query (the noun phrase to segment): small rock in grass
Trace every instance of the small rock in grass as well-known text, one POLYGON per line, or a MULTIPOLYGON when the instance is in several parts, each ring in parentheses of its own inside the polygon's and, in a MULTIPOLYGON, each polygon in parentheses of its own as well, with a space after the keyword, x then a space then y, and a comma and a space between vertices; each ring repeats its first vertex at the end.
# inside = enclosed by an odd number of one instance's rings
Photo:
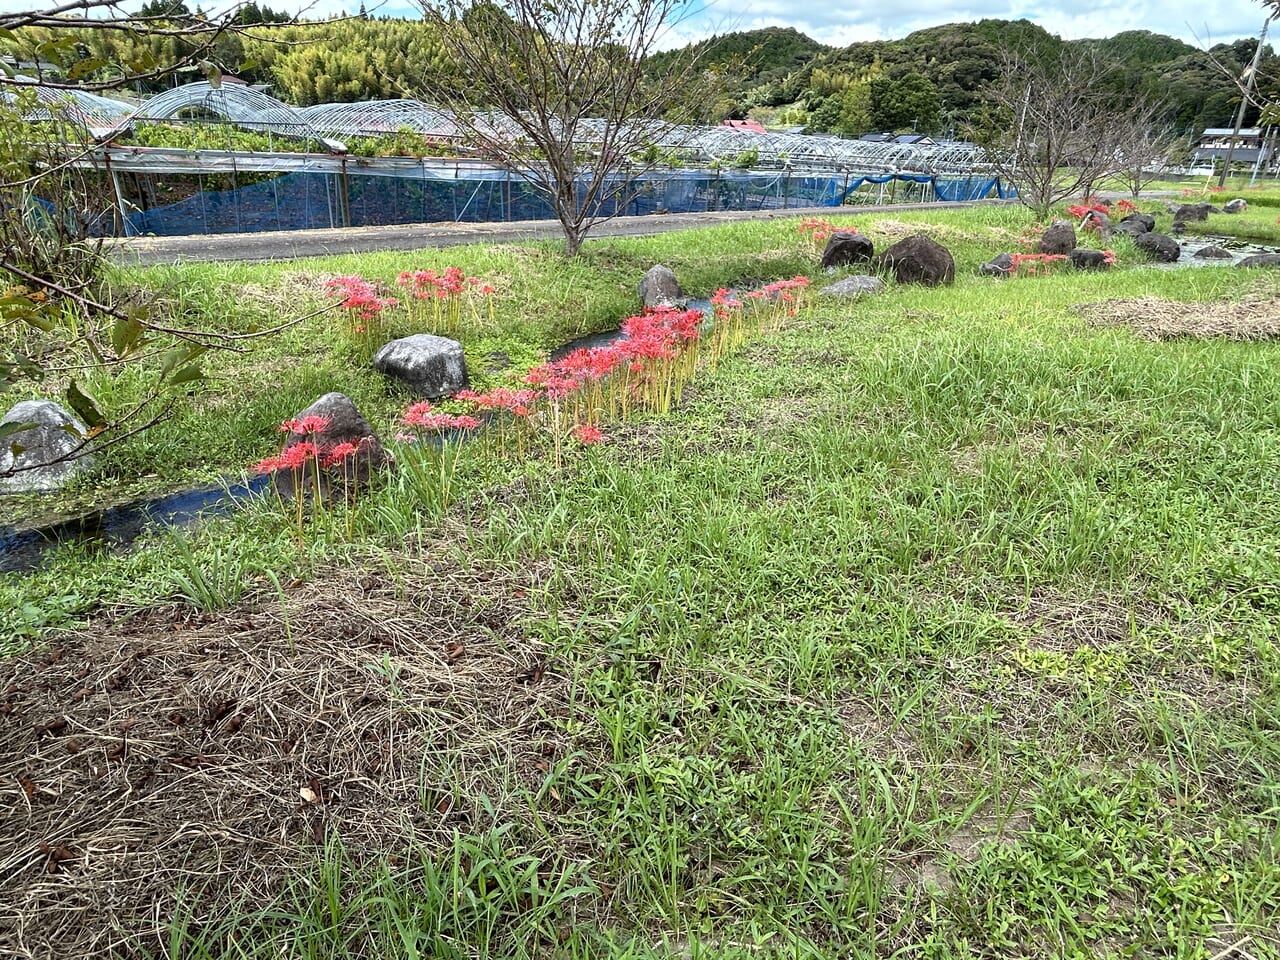
POLYGON ((1082 218, 1082 227, 1087 230, 1095 231, 1104 237, 1110 236, 1112 227, 1110 219, 1107 214, 1101 212, 1096 210, 1091 210, 1082 218))
POLYGON ((5 435, 0 441, 0 493, 50 492, 61 488, 77 474, 91 466, 92 457, 85 455, 66 460, 62 459, 81 448, 87 429, 81 421, 53 400, 24 400, 13 406, 0 420, 0 427, 11 424, 33 425, 29 428, 5 435))
POLYGON ((1123 221, 1115 226, 1113 234, 1123 234, 1134 237, 1150 232, 1150 229, 1141 222, 1131 221, 1123 221))
POLYGON ((875 269, 892 272, 899 283, 918 283, 930 286, 953 283, 955 274, 954 258, 947 248, 923 234, 917 234, 899 241, 875 257, 872 262, 875 269))
POLYGON ((1280 267, 1280 254, 1274 253, 1269 253, 1265 254, 1258 254, 1247 257, 1235 265, 1240 268, 1245 268, 1280 267))
POLYGON ((821 295, 845 298, 853 298, 881 293, 885 288, 884 282, 877 277, 866 275, 854 275, 843 279, 820 290, 821 295))
POLYGON ((1179 259, 1181 252, 1181 246, 1170 237, 1160 233, 1153 232, 1140 235, 1134 238, 1134 246, 1156 261, 1170 263, 1175 262, 1179 259))
POLYGON ((638 286, 638 295, 643 308, 672 307, 682 308, 686 302, 683 291, 673 271, 664 265, 658 263, 648 270, 638 286))
POLYGON ((316 444, 320 454, 322 469, 311 469, 311 463, 302 469, 276 469, 272 477, 273 485, 281 496, 292 497, 300 490, 310 490, 319 480, 319 494, 323 499, 332 500, 351 495, 367 487, 374 471, 385 468, 391 461, 372 427, 347 396, 337 391, 322 396, 298 414, 295 421, 314 416, 324 418, 327 423, 323 430, 308 434, 293 432, 288 435, 282 450, 282 455, 300 443, 309 442, 316 444), (323 467, 324 461, 344 444, 354 445, 354 450, 330 466, 323 467))
POLYGON ((1194 258, 1201 259, 1232 259, 1232 254, 1228 250, 1216 245, 1210 245, 1197 250, 1193 255, 1194 258))
POLYGON ((827 269, 839 266, 861 263, 870 261, 875 253, 872 241, 860 233, 842 230, 832 233, 822 254, 821 267, 827 269))
POLYGON ((978 267, 978 274, 984 276, 1005 277, 1013 273, 1013 255, 1008 252, 1002 252, 978 267))
POLYGON ((1075 227, 1071 222, 1059 219, 1044 231, 1039 241, 1038 252, 1042 254, 1057 255, 1065 255, 1077 246, 1077 237, 1075 227))
POLYGON ((1210 209, 1209 203, 1200 203, 1196 204, 1181 204, 1173 211, 1175 220, 1184 222, 1201 221, 1207 220, 1210 209))
POLYGON ((1101 270, 1108 269, 1111 264, 1105 251, 1083 248, 1077 248, 1068 254, 1069 260, 1074 268, 1080 270, 1101 270))
POLYGON ((1135 212, 1124 217, 1115 229, 1133 233, 1154 232, 1156 221, 1153 215, 1145 213, 1135 212))
POLYGON ((468 386, 468 378, 463 349, 460 343, 451 339, 429 334, 418 334, 388 342, 376 354, 373 361, 374 370, 404 382, 416 395, 432 399, 448 396, 468 386))

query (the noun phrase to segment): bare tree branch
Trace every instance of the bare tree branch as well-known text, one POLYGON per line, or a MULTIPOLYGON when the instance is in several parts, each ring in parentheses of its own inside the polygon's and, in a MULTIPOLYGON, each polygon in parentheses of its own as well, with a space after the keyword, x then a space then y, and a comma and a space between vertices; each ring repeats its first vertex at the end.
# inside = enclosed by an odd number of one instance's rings
POLYGON ((683 17, 687 0, 566 0, 555 3, 526 0, 467 3, 462 0, 425 1, 424 18, 438 27, 440 37, 460 66, 465 86, 441 94, 465 135, 547 198, 566 236, 566 252, 573 256, 594 224, 613 215, 630 196, 635 176, 653 166, 655 158, 644 159, 646 147, 669 140, 678 123, 692 120, 708 99, 709 80, 692 57, 662 78, 646 77, 643 66, 667 27, 683 17), (480 103, 496 112, 477 109, 480 103))

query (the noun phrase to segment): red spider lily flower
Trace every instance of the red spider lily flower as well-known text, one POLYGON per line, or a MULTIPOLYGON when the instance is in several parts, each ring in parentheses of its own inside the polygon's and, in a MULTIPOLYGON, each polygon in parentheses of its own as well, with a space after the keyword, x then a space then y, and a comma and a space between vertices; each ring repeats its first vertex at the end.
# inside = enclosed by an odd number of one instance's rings
POLYGON ((275 472, 283 468, 280 458, 278 457, 268 457, 261 460, 252 467, 253 471, 259 474, 267 474, 275 472))
POLYGON ((313 414, 298 418, 285 420, 279 426, 280 431, 287 434, 296 434, 310 435, 322 433, 328 429, 331 424, 331 418, 313 414))
POLYGON ((323 466, 328 467, 337 466, 360 451, 362 444, 352 441, 346 441, 333 446, 322 459, 323 466))
POLYGON ((341 306, 357 314, 363 319, 372 319, 385 308, 397 305, 398 301, 394 298, 380 297, 374 284, 358 276, 342 276, 326 281, 323 288, 328 295, 342 297, 341 306))
POLYGON ((467 415, 456 415, 435 411, 429 401, 420 401, 409 406, 402 416, 400 423, 405 426, 421 430, 443 431, 448 430, 469 430, 480 426, 480 420, 467 415))
POLYGON ((293 445, 285 449, 278 457, 280 468, 301 469, 309 461, 318 459, 319 453, 317 446, 308 440, 293 445))
POLYGON ((498 386, 485 395, 469 390, 459 391, 454 398, 473 403, 477 410, 507 410, 518 415, 526 415, 528 406, 539 397, 538 391, 529 389, 514 389, 498 386))
POLYGON ((577 441, 585 446, 594 445, 601 442, 605 439, 605 435, 600 429, 593 425, 588 423, 584 423, 576 426, 573 431, 574 436, 577 441))

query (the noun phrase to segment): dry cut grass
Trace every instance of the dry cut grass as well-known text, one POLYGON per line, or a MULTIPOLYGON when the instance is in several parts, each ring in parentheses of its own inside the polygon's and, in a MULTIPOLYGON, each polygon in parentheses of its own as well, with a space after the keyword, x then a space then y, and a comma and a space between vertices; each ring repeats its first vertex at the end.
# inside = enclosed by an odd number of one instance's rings
POLYGON ((505 576, 461 571, 448 564, 413 561, 399 568, 399 585, 384 570, 338 571, 272 599, 208 615, 162 607, 68 636, 52 647, 0 662, 0 944, 15 956, 94 956, 160 941, 180 897, 197 922, 236 902, 266 903, 305 855, 335 836, 355 858, 391 853, 410 836, 430 846, 469 820, 468 797, 501 794, 515 770, 535 776, 556 735, 541 717, 558 712, 566 682, 548 669, 542 648, 520 631, 522 585, 505 576))
POLYGON ((1152 296, 1084 304, 1074 308, 1091 326, 1128 328, 1145 339, 1159 341, 1180 338, 1246 340, 1265 340, 1280 337, 1280 300, 1273 297, 1247 297, 1242 299, 1211 302, 1179 302, 1152 296))

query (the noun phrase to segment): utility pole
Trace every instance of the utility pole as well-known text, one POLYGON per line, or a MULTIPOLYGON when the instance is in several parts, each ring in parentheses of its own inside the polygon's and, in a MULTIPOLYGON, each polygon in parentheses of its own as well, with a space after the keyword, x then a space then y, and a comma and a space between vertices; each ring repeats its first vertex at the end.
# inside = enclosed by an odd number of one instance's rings
POLYGON ((1232 137, 1229 141, 1227 151, 1218 183, 1219 188, 1223 188, 1229 171, 1236 142, 1239 137, 1244 117, 1255 83, 1261 55, 1271 17, 1269 15, 1264 22, 1252 62, 1244 79, 1245 83, 1232 137))

